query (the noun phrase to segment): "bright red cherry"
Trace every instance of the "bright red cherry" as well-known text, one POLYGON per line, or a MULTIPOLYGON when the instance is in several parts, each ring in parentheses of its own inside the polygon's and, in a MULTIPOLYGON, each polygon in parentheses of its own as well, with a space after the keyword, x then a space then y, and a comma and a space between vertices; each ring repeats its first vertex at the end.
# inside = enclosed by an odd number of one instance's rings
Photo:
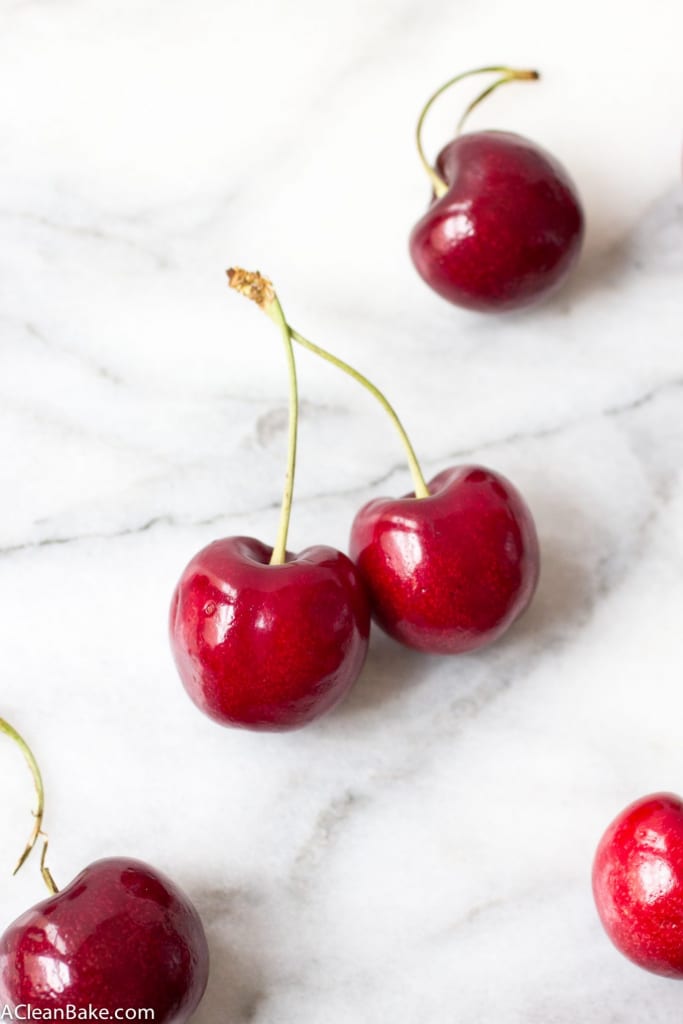
POLYGON ((593 890, 598 913, 608 935, 616 947, 636 964, 654 973, 674 978, 683 978, 683 801, 673 794, 660 793, 642 798, 631 804, 612 822, 599 843, 593 866, 593 890))
POLYGON ((367 652, 369 632, 369 605, 356 568, 346 556, 331 547, 313 546, 295 556, 287 552, 284 564, 269 565, 272 549, 250 537, 232 537, 214 542, 197 554, 185 570, 173 596, 170 620, 171 644, 180 676, 191 698, 208 715, 223 724, 267 730, 296 728, 316 719, 339 702, 359 675, 367 652))
MULTIPOLYGON (((16 1014, 16 1019, 28 1019, 28 1007, 44 1019, 90 1019, 92 1011, 113 1020, 117 1012, 147 1010, 158 1024, 184 1024, 198 1006, 208 981, 209 953, 201 920, 189 899, 164 875, 137 860, 113 858, 98 861, 86 868, 60 892, 45 862, 48 842, 44 840, 40 871, 51 895, 18 918, 0 937, 0 1003, 16 1014)), ((32 832, 14 871, 19 871, 43 833, 44 791, 40 769, 29 746, 10 724, 0 717, 0 732, 10 737, 22 751, 32 775, 37 796, 32 832)))
POLYGON ((282 330, 290 373, 290 413, 288 458, 279 534, 273 549, 250 537, 232 537, 216 541, 198 553, 184 571, 173 595, 170 617, 170 643, 183 685, 199 708, 219 723, 262 730, 285 730, 302 726, 321 716, 339 702, 358 677, 366 657, 371 619, 367 599, 356 567, 343 553, 326 546, 309 547, 296 556, 286 550, 295 469, 298 408, 297 380, 290 329, 271 283, 259 274, 237 269, 227 272, 231 286, 258 304, 282 330))
POLYGON ((470 651, 493 642, 523 613, 533 596, 539 573, 539 550, 533 519, 521 496, 507 479, 492 471, 478 466, 460 466, 440 472, 428 485, 429 497, 416 498, 412 495, 394 499, 375 499, 359 511, 352 526, 350 549, 369 592, 373 614, 380 626, 397 640, 413 648, 431 653, 454 654, 470 651))
POLYGON ((66 888, 33 907, 16 920, 0 938, 0 1002, 13 1008, 25 1003, 44 1011, 72 1006, 87 1013, 89 1005, 108 1012, 111 1020, 117 1010, 152 1009, 156 1024, 181 1024, 189 1019, 201 1000, 207 983, 209 955, 201 920, 190 901, 168 878, 139 861, 121 858, 96 861, 80 873, 66 888))
MULTIPOLYGON (((429 286, 450 302, 475 310, 497 312, 524 307, 548 295, 561 285, 579 256, 584 232, 584 217, 576 188, 562 165, 538 145, 519 135, 498 131, 480 131, 459 135, 442 149, 434 169, 427 164, 418 138, 419 152, 431 179, 435 195, 431 206, 412 231, 409 252, 418 271, 429 286)), ((538 77, 535 72, 506 71, 493 87, 514 79, 538 77)), ((465 76, 458 76, 433 95, 422 114, 420 125, 432 102, 444 89, 465 76)), ((492 89, 488 89, 467 110, 471 110, 492 89)))

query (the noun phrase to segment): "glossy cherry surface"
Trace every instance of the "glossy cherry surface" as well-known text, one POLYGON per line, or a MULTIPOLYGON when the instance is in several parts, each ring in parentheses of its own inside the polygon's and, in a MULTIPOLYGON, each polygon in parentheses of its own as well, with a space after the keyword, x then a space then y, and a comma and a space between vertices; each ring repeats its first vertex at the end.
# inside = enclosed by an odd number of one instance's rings
POLYGON ((659 793, 638 800, 625 809, 611 824, 600 841, 593 865, 593 890, 598 913, 609 937, 620 951, 637 964, 655 973, 675 978, 683 978, 683 801, 673 794, 659 793))
POLYGON ((435 200, 411 233, 410 251, 415 266, 427 284, 447 300, 474 310, 497 312, 525 306, 549 294, 561 284, 579 255, 584 231, 584 218, 576 189, 564 168, 547 151, 513 132, 483 131, 459 135, 442 150, 435 168, 449 187, 445 195, 435 200))
POLYGON ((113 858, 98 861, 83 870, 66 888, 35 906, 14 922, 0 939, 0 1002, 13 1007, 26 1003, 46 1011, 71 1005, 84 1010, 90 1005, 110 1012, 145 1008, 153 1010, 156 1024, 181 1024, 189 1019, 202 998, 208 975, 208 950, 202 924, 192 904, 174 884, 157 871, 136 860, 113 858))
POLYGON ((310 547, 296 556, 288 553, 284 564, 268 565, 272 549, 254 538, 232 537, 213 542, 195 556, 184 571, 173 596, 170 617, 171 644, 181 679, 196 705, 219 723, 268 730, 289 729, 304 725, 329 710, 342 699, 360 673, 367 651, 370 618, 367 598, 356 568, 347 556, 328 546, 310 547))
POLYGON ((351 530, 351 554, 359 567, 370 596, 373 615, 384 630, 404 644, 426 652, 455 654, 479 648, 496 640, 527 607, 535 589, 539 571, 539 553, 535 526, 526 504, 509 481, 490 470, 475 466, 460 466, 443 471, 428 484, 429 496, 373 500, 358 512, 351 530))

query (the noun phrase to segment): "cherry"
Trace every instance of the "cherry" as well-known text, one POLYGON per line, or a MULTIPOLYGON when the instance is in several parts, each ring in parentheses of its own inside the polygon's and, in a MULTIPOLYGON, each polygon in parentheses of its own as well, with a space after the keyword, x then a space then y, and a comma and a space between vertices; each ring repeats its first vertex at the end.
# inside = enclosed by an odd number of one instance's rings
POLYGON ((599 843, 593 866, 593 892, 599 916, 608 935, 616 947, 633 962, 654 973, 674 978, 683 978, 683 801, 673 794, 659 793, 639 799, 627 807, 610 825, 599 843))
POLYGON ((442 472, 427 485, 409 439, 393 407, 378 388, 354 368, 307 339, 288 324, 292 339, 338 367, 371 392, 389 415, 404 445, 414 482, 414 493, 398 499, 380 499, 370 502, 354 517, 349 548, 369 595, 373 617, 385 631, 407 645, 426 652, 456 654, 482 647, 496 640, 523 613, 532 598, 539 576, 539 549, 533 518, 522 498, 510 482, 491 470, 476 466, 453 467, 442 472))
POLYGON ((528 606, 538 579, 539 556, 535 528, 529 509, 511 483, 499 474, 479 466, 455 466, 440 473, 427 484, 428 495, 418 499, 413 495, 395 499, 375 499, 362 508, 354 519, 351 535, 351 555, 358 565, 369 592, 375 618, 383 630, 410 647, 431 653, 457 654, 483 647, 500 637, 528 606))
POLYGON ((186 1022, 201 1001, 208 975, 208 948, 199 916, 189 900, 168 878, 142 862, 125 858, 109 858, 88 865, 66 888, 30 909, 9 926, 0 939, 0 1000, 13 1007, 24 1004, 43 1009, 72 1006, 85 1011, 89 1005, 109 1011, 112 1020, 116 1009, 152 1008, 155 1022, 186 1022))
MULTIPOLYGON (((150 1009, 157 1024, 182 1024, 189 1019, 201 1000, 208 978, 209 953, 201 921, 190 900, 164 875, 140 861, 115 857, 90 864, 60 892, 45 864, 46 842, 41 861, 42 872, 51 895, 19 917, 0 937, 0 1001, 14 1009, 30 1004, 34 1010, 77 1014, 73 1019, 87 1019, 90 1006, 114 1019, 115 1011, 150 1009)), ((20 736, 1 718, 0 729, 20 744, 33 773, 39 800, 34 830, 16 869, 25 861, 42 831, 43 787, 35 758, 20 736)))
POLYGON ((411 232, 410 253, 417 270, 429 286, 448 301, 474 310, 496 312, 519 308, 540 300, 560 286, 579 256, 584 230, 584 217, 576 188, 562 165, 538 145, 514 133, 495 131, 459 133, 467 114, 497 87, 509 81, 537 79, 539 73, 505 68, 483 68, 456 76, 435 92, 424 107, 418 123, 417 139, 419 156, 433 184, 434 196, 431 206, 411 232), (424 155, 421 140, 422 124, 432 104, 446 89, 467 76, 484 72, 502 72, 502 76, 470 105, 461 120, 457 136, 443 148, 433 169, 424 155))
POLYGON ((171 612, 171 643, 178 670, 191 699, 208 715, 220 723, 266 730, 295 728, 314 720, 338 703, 359 675, 365 659, 369 633, 368 600, 351 559, 329 546, 309 547, 295 556, 287 551, 284 564, 269 564, 273 549, 250 537, 232 537, 212 542, 190 561, 175 590, 171 612))
POLYGON ((359 676, 367 651, 371 613, 358 571, 349 558, 332 547, 312 546, 295 555, 286 550, 295 469, 298 401, 296 375, 291 336, 273 286, 261 275, 234 269, 228 274, 231 286, 258 304, 282 330, 290 372, 290 422, 288 463, 279 535, 274 549, 250 537, 232 537, 216 541, 195 555, 184 571, 173 595, 170 616, 170 635, 173 654, 183 685, 198 707, 219 723, 261 730, 283 730, 299 727, 321 716, 340 701, 359 676))

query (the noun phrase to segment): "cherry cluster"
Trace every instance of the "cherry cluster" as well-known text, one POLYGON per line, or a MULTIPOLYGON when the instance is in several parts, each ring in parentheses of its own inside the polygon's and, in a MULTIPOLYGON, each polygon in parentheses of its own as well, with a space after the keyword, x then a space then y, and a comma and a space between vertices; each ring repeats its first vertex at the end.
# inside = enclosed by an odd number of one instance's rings
POLYGON ((382 393, 358 371, 305 338, 287 322, 272 284, 258 273, 235 269, 228 272, 231 287, 256 302, 281 329, 290 368, 290 440, 279 535, 273 548, 251 537, 231 537, 211 542, 189 562, 174 592, 170 616, 170 637, 176 664, 189 695, 202 710, 222 724, 265 730, 297 728, 319 717, 339 702, 360 675, 367 651, 371 615, 396 640, 426 653, 457 654, 485 646, 500 636, 528 606, 539 578, 539 549, 532 515, 514 486, 497 472, 478 466, 452 466, 426 483, 411 444, 396 413, 382 393), (407 453, 415 492, 404 497, 373 500, 358 511, 351 529, 350 556, 320 544, 293 555, 286 549, 296 457, 298 394, 293 342, 303 345, 352 376, 379 399, 398 431, 407 453))
MULTIPOLYGON (((192 558, 174 590, 170 615, 170 641, 182 683, 197 706, 219 724, 259 730, 288 730, 306 725, 333 708, 359 679, 367 653, 371 619, 398 642, 422 652, 448 656, 483 648, 497 640, 529 606, 539 577, 539 546, 531 512, 512 483, 496 471, 477 465, 451 466, 426 481, 402 422, 382 392, 359 371, 301 335, 286 318, 273 284, 260 274, 235 268, 228 272, 230 287, 255 302, 273 321, 282 335, 289 372, 289 441, 279 532, 272 547, 250 536, 235 536, 214 541, 192 558), (410 495, 372 500, 358 511, 351 525, 349 555, 320 544, 294 554, 286 549, 295 477, 299 401, 294 345, 305 348, 356 380, 378 400, 400 435, 414 484, 410 495)), ((417 151, 434 188, 431 206, 412 231, 409 250, 417 270, 434 291, 451 302, 481 312, 502 312, 538 302, 560 286, 579 257, 585 222, 576 189, 563 166, 533 142, 507 131, 460 132, 466 115, 501 84, 538 79, 537 72, 491 66, 456 76, 431 95, 417 122, 417 151), (455 135, 431 166, 425 156, 421 136, 425 118, 435 100, 462 78, 483 72, 499 76, 469 105, 455 135)), ((50 895, 15 921, 0 938, 0 1000, 11 1009, 26 1003, 39 1010, 97 1007, 113 1016, 117 1009, 148 1008, 159 1024, 184 1024, 198 1006, 207 984, 210 955, 200 917, 191 902, 172 881, 150 866, 129 858, 109 858, 90 865, 60 891, 46 863, 47 840, 42 842, 41 872, 50 895)), ((593 888, 599 915, 615 945, 635 962, 656 973, 683 978, 683 802, 671 794, 656 794, 633 803, 609 827, 598 847, 593 870, 593 888)), ((26 861, 42 833, 44 794, 40 770, 28 745, 9 723, 0 718, 0 730, 20 746, 33 776, 38 801, 31 834, 16 869, 26 861)))

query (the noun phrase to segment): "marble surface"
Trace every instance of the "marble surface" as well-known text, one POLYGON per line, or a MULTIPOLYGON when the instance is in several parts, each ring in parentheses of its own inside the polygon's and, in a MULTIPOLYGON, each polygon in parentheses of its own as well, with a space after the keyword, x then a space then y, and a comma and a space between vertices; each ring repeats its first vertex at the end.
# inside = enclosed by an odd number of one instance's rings
MULTIPOLYGON (((278 4, 207 0, 1 0, 0 5, 0 490, 0 596, 3 662, 1 710, 32 742, 46 775, 52 871, 63 883, 94 858, 116 853, 143 857, 179 880, 198 904, 210 937, 214 968, 198 1024, 450 1024, 617 1024, 680 1021, 683 988, 639 971, 613 952, 597 921, 588 884, 593 849, 603 828, 626 802, 655 789, 682 790, 680 627, 683 592, 683 188, 681 184, 681 8, 659 0, 624 15, 622 4, 579 1, 564 13, 541 0, 474 4, 465 0, 278 4), (541 586, 529 614, 494 648, 459 659, 421 658, 375 633, 365 674, 343 706, 313 728, 278 737, 223 730, 195 711, 177 680, 166 639, 166 611, 173 584, 190 555, 214 537, 239 532, 274 538, 284 461, 286 374, 279 338, 265 318, 225 287, 224 269, 232 263, 259 268, 274 279, 291 322, 376 378, 399 408, 428 474, 461 460, 484 462, 512 477, 534 509, 544 554, 541 586), (417 110, 430 89, 459 69, 499 60, 541 66, 543 82, 503 89, 471 123, 529 133, 569 165, 584 198, 590 228, 582 262, 569 285, 552 302, 522 315, 488 318, 449 308, 420 283, 406 256, 406 234, 428 199, 411 138, 417 110)), ((404 492, 410 483, 398 443, 379 409, 348 381, 302 352, 300 461, 290 547, 322 541, 344 547, 354 510, 372 495, 404 492)), ((10 743, 2 743, 1 915, 6 922, 42 895, 36 864, 8 877, 29 825, 30 781, 10 743)), ((465 104, 466 88, 435 111, 426 144, 433 153, 465 104)))

